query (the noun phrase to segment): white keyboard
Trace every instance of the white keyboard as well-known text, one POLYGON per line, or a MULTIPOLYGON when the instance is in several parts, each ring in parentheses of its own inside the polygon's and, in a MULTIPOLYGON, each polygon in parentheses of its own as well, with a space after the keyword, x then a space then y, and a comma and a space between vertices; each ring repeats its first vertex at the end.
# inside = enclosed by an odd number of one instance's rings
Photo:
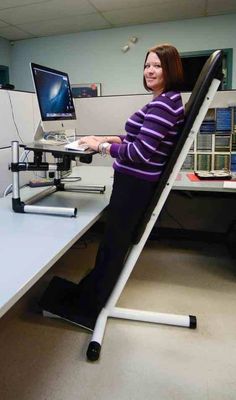
POLYGON ((82 151, 88 150, 89 146, 84 144, 79 144, 77 139, 77 141, 74 141, 65 145, 65 148, 73 150, 82 151))

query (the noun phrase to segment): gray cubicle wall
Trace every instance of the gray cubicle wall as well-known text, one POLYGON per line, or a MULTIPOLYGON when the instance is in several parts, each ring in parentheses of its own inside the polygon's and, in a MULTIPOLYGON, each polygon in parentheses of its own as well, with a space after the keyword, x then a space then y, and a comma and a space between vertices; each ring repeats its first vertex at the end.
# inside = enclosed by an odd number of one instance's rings
MULTIPOLYGON (((32 141, 34 129, 34 115, 35 113, 33 105, 33 99, 34 95, 30 93, 14 91, 0 90, 0 120, 1 118, 0 132, 0 198, 3 194, 5 189, 11 182, 11 173, 8 168, 8 165, 11 161, 11 150, 10 146, 12 140, 18 140, 20 143, 32 141)), ((20 178, 22 185, 28 182, 30 174, 28 173, 22 173, 20 178)))
MULTIPOLYGON (((102 97, 84 98, 75 99, 76 110, 78 122, 77 123, 77 133, 80 135, 87 135, 91 134, 102 135, 116 135, 124 133, 124 124, 131 114, 149 102, 153 97, 149 94, 143 94, 139 95, 109 96, 102 97)), ((212 107, 226 107, 234 105, 236 106, 236 90, 231 91, 217 92, 216 96, 212 103, 212 107)), ((190 93, 183 93, 182 98, 184 103, 188 100, 190 93)))
MULTIPOLYGON (((4 146, 9 146, 12 140, 20 140, 19 135, 25 143, 32 141, 35 130, 40 120, 38 104, 34 93, 12 91, 0 90, 0 116, 2 123, 0 129, 0 195, 1 197, 6 186, 11 183, 11 174, 8 168, 8 164, 11 160, 10 148, 3 149, 4 146)), ((139 95, 109 96, 90 98, 83 98, 75 99, 75 103, 77 118, 77 125, 76 129, 78 135, 87 135, 91 134, 100 135, 118 135, 124 133, 124 124, 131 114, 151 100, 152 96, 148 94, 143 94, 139 95)), ((218 92, 213 100, 212 107, 226 107, 236 105, 236 91, 232 91, 218 92)), ((93 165, 111 165, 112 161, 109 157, 103 158, 98 155, 93 158, 93 165)), ((30 177, 30 173, 26 172, 21 174, 21 184, 27 183, 30 177)), ((189 99, 189 92, 182 95, 184 104, 189 99)))
MULTIPOLYGON (((151 97, 150 95, 126 95, 124 96, 108 96, 92 98, 85 98, 75 99, 77 118, 78 122, 77 129, 77 135, 88 135, 92 134, 101 135, 120 135, 124 134, 124 126, 125 122, 130 116, 133 113, 143 106, 146 103, 150 101, 151 97)), ((98 155, 94 157, 93 165, 104 166, 112 166, 113 160, 109 157, 102 157, 98 155)))
POLYGON ((123 96, 111 96, 75 99, 78 124, 77 130, 79 135, 97 134, 98 135, 118 135, 124 133, 124 123, 130 116, 133 113, 151 100, 152 96, 150 95, 127 95, 123 96))
MULTIPOLYGON (((102 135, 118 135, 124 133, 124 124, 131 114, 147 103, 152 99, 152 95, 148 94, 143 94, 141 95, 109 96, 93 98, 81 98, 75 100, 78 121, 77 122, 77 133, 80 135, 87 135, 91 134, 102 135)), ((232 90, 217 93, 211 105, 213 108, 222 107, 236 106, 236 91, 232 90)), ((102 158, 97 155, 94 159, 93 164, 98 165, 111 165, 112 161, 110 157, 102 158)), ((185 103, 189 99, 190 93, 182 93, 183 103, 185 103)))

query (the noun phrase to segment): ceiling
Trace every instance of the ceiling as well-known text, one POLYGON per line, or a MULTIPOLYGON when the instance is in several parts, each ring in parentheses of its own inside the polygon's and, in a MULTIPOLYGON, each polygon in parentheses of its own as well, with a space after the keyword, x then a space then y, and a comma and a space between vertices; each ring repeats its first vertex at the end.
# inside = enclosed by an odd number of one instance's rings
POLYGON ((101 29, 112 28, 150 23, 219 15, 225 14, 236 13, 236 0, 0 0, 0 37, 13 41, 32 38, 101 29))

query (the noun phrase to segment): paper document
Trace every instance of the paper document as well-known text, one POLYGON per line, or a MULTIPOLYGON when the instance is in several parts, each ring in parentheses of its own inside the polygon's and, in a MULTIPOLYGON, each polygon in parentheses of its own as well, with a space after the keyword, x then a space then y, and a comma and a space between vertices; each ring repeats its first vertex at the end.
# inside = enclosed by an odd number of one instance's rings
POLYGON ((226 188, 232 189, 236 189, 236 181, 224 181, 223 187, 226 188))

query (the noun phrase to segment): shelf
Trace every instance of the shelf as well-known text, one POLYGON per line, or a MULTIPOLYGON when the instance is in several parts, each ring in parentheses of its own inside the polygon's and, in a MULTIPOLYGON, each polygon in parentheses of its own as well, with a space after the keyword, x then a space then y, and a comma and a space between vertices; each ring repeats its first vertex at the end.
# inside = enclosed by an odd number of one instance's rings
POLYGON ((217 108, 210 108, 207 113, 196 139, 192 145, 190 150, 182 167, 182 170, 188 171, 195 170, 210 170, 227 169, 235 171, 236 167, 236 107, 219 107, 217 108))

